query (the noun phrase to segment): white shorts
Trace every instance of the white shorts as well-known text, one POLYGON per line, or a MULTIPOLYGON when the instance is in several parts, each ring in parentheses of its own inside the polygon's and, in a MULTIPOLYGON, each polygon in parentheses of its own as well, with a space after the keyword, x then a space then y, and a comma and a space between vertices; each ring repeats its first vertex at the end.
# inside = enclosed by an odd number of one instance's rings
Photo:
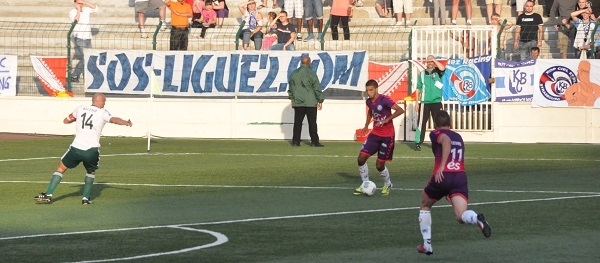
POLYGON ((304 14, 304 1, 302 0, 285 0, 284 3, 284 9, 287 13, 289 18, 298 18, 302 19, 304 14))
POLYGON ((393 12, 396 14, 402 13, 402 12, 406 14, 412 14, 413 12, 412 1, 414 0, 393 0, 393 12))
POLYGON ((519 12, 523 12, 524 8, 524 5, 527 0, 516 0, 516 11, 519 12))

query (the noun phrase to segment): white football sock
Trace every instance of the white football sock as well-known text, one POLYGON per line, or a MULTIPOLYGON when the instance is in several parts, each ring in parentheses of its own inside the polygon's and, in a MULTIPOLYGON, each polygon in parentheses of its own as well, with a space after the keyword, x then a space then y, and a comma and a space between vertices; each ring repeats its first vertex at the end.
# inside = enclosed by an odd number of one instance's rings
POLYGON ((369 181, 368 169, 368 165, 367 163, 363 164, 365 165, 359 166, 359 171, 361 178, 363 182, 369 181))
POLYGON ((426 249, 431 251, 431 230, 432 220, 430 211, 422 210, 420 210, 419 217, 419 223, 424 242, 423 241, 423 245, 426 249))
POLYGON ((390 178, 389 171, 386 166, 383 171, 380 172, 380 176, 381 176, 386 186, 390 186, 392 184, 390 178))
POLYGON ((467 224, 476 224, 478 220, 477 219, 477 213, 472 210, 466 210, 461 216, 463 222, 467 224))

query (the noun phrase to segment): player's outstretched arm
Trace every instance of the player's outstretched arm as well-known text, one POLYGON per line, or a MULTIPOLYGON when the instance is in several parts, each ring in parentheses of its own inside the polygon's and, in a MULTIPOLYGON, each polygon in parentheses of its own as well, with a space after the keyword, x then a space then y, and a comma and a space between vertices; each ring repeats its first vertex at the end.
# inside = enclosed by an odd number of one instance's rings
POLYGON ((132 122, 129 120, 126 121, 118 117, 111 117, 110 122, 110 123, 132 127, 132 122))

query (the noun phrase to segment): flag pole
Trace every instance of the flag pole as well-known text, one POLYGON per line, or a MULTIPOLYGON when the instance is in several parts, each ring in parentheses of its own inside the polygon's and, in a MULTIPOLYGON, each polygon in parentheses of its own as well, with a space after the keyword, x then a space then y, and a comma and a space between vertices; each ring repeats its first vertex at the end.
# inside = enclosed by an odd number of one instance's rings
POLYGON ((150 90, 150 94, 148 102, 148 107, 147 112, 148 110, 147 123, 147 153, 150 153, 151 133, 151 122, 152 108, 154 91, 156 83, 155 82, 155 76, 153 71, 151 77, 150 90))

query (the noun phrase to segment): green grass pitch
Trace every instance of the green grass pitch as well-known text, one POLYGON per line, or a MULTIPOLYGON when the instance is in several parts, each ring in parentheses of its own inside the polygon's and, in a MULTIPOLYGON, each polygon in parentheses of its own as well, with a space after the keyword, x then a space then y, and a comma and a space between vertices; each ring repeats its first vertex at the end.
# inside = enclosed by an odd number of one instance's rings
MULTIPOLYGON (((466 164, 470 190, 470 208, 485 215, 494 230, 492 236, 486 240, 477 227, 457 224, 447 201, 441 201, 432 209, 434 255, 428 256, 417 253, 415 247, 422 242, 417 220, 420 196, 433 168, 433 156, 427 143, 421 152, 414 152, 409 144, 397 143, 393 161, 388 164, 394 186, 391 195, 384 197, 379 195, 380 189, 373 197, 353 196, 353 191, 360 183, 356 161, 361 144, 354 142, 325 142, 325 148, 291 147, 287 141, 157 139, 152 141, 152 154, 146 154, 146 140, 139 138, 102 138, 101 161, 92 194, 93 204, 83 207, 80 203, 85 172, 82 166, 66 172, 51 204, 35 204, 33 197, 45 189, 60 157, 66 151, 72 137, 0 141, 0 262, 103 262, 119 260, 130 262, 599 262, 600 255, 600 145, 528 144, 500 144, 466 143, 466 164)), ((382 183, 371 157, 369 161, 371 180, 381 187, 382 183)))

